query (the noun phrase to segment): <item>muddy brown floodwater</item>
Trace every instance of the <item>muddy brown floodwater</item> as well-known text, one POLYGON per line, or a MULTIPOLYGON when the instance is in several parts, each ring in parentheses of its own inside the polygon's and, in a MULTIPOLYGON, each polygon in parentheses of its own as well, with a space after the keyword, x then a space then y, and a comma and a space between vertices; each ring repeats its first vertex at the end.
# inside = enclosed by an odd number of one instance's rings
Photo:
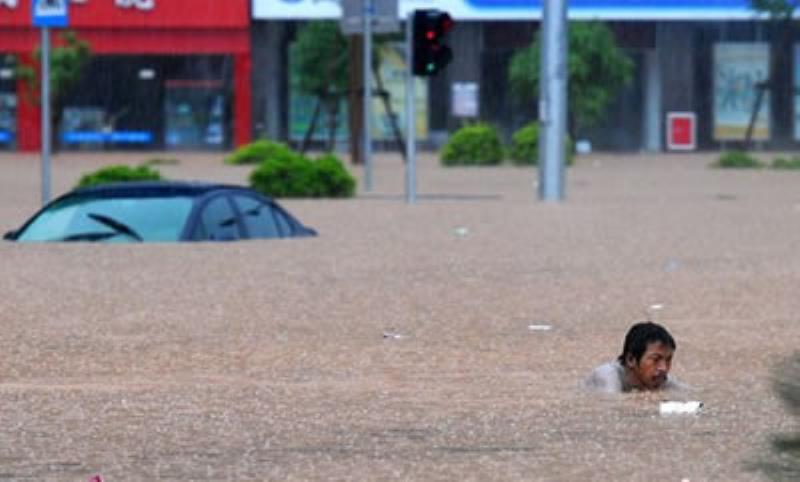
MULTIPOLYGON (((579 481, 588 480, 747 481, 768 479, 751 467, 769 455, 769 437, 798 427, 770 388, 771 368, 800 347, 800 173, 708 169, 714 155, 582 156, 567 174, 567 202, 546 205, 535 200, 535 170, 519 168, 442 169, 431 155, 419 160, 419 203, 403 204, 403 164, 393 154, 376 157, 374 190, 351 200, 290 200, 282 204, 321 234, 315 239, 184 245, 0 245, 0 479, 85 481, 99 473, 108 481, 191 480, 514 480, 579 481), (671 330, 678 344, 672 373, 694 388, 680 399, 704 401, 704 411, 696 416, 660 416, 658 393, 607 398, 584 395, 576 385, 594 366, 618 355, 626 329, 654 304, 664 305, 652 315, 671 330)), ((0 155, 0 230, 15 228, 38 207, 39 165, 36 156, 0 155)), ((150 156, 131 154, 61 154, 53 164, 53 193, 65 192, 86 171, 114 162, 136 163, 150 156)), ((250 168, 223 166, 218 156, 177 154, 180 164, 159 167, 166 177, 245 182, 250 168)))

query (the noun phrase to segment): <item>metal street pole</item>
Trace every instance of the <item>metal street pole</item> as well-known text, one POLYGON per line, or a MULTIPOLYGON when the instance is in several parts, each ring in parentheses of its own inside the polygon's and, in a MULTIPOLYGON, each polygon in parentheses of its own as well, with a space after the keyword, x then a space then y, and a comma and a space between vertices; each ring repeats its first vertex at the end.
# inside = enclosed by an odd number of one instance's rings
POLYGON ((365 191, 369 192, 373 189, 372 175, 371 128, 372 72, 372 28, 373 8, 371 0, 363 0, 363 10, 362 14, 364 39, 363 44, 363 85, 364 89, 363 94, 363 146, 362 151, 365 170, 365 191))
POLYGON ((544 0, 542 22, 542 46, 540 72, 540 97, 539 113, 542 132, 539 149, 539 198, 544 201, 562 201, 564 197, 565 138, 567 121, 567 82, 568 72, 567 57, 568 43, 567 0, 544 0))
POLYGON ((51 107, 50 102, 50 29, 46 27, 41 28, 41 44, 42 48, 41 63, 41 133, 42 137, 41 170, 41 197, 43 205, 49 202, 50 198, 51 171, 50 167, 51 159, 51 136, 50 111, 51 107))
POLYGON ((415 80, 413 70, 414 57, 413 59, 414 12, 411 10, 406 21, 406 60, 407 64, 406 75, 406 97, 405 102, 406 128, 406 202, 410 204, 416 203, 416 149, 415 94, 415 80))

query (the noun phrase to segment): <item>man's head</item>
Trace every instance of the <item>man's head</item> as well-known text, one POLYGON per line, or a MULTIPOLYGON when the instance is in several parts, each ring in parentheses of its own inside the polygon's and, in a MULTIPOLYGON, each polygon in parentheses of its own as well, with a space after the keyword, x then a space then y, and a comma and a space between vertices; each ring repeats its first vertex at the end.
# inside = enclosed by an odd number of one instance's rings
POLYGON ((655 323, 649 322, 635 323, 628 332, 625 338, 622 354, 618 358, 619 362, 624 366, 632 382, 646 389, 658 389, 666 382, 676 344, 673 338, 665 328, 655 323))

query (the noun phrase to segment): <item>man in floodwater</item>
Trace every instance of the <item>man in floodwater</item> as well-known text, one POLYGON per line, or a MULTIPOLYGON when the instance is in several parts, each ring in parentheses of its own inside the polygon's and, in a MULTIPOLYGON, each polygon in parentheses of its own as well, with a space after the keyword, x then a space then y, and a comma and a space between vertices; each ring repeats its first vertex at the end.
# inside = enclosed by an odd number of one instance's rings
POLYGON ((632 325, 625 338, 623 349, 617 360, 603 364, 593 370, 585 382, 586 387, 591 390, 608 393, 622 393, 637 390, 642 391, 669 390, 683 387, 680 383, 669 377, 669 373, 676 344, 673 338, 663 326, 652 322, 643 322, 632 325))

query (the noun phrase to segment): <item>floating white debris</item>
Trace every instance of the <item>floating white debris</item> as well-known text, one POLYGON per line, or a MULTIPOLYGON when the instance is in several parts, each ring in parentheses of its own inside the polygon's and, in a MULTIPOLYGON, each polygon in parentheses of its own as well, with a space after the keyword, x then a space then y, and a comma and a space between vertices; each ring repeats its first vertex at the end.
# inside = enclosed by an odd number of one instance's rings
POLYGON ((664 306, 664 305, 659 303, 657 304, 653 304, 648 307, 648 311, 652 312, 659 311, 663 310, 664 306))
POLYGON ((549 331, 552 329, 552 325, 538 324, 530 324, 532 325, 528 325, 528 330, 533 331, 549 331))
POLYGON ((406 336, 398 333, 389 331, 385 331, 384 333, 383 331, 383 338, 385 339, 389 339, 398 340, 406 338, 406 336))
POLYGON ((469 234, 469 230, 467 227, 459 226, 454 229, 454 233, 459 237, 465 237, 469 234))
POLYGON ((684 402, 676 401, 665 401, 660 403, 659 408, 659 413, 662 415, 691 415, 698 414, 704 406, 703 402, 699 401, 688 401, 684 402))

